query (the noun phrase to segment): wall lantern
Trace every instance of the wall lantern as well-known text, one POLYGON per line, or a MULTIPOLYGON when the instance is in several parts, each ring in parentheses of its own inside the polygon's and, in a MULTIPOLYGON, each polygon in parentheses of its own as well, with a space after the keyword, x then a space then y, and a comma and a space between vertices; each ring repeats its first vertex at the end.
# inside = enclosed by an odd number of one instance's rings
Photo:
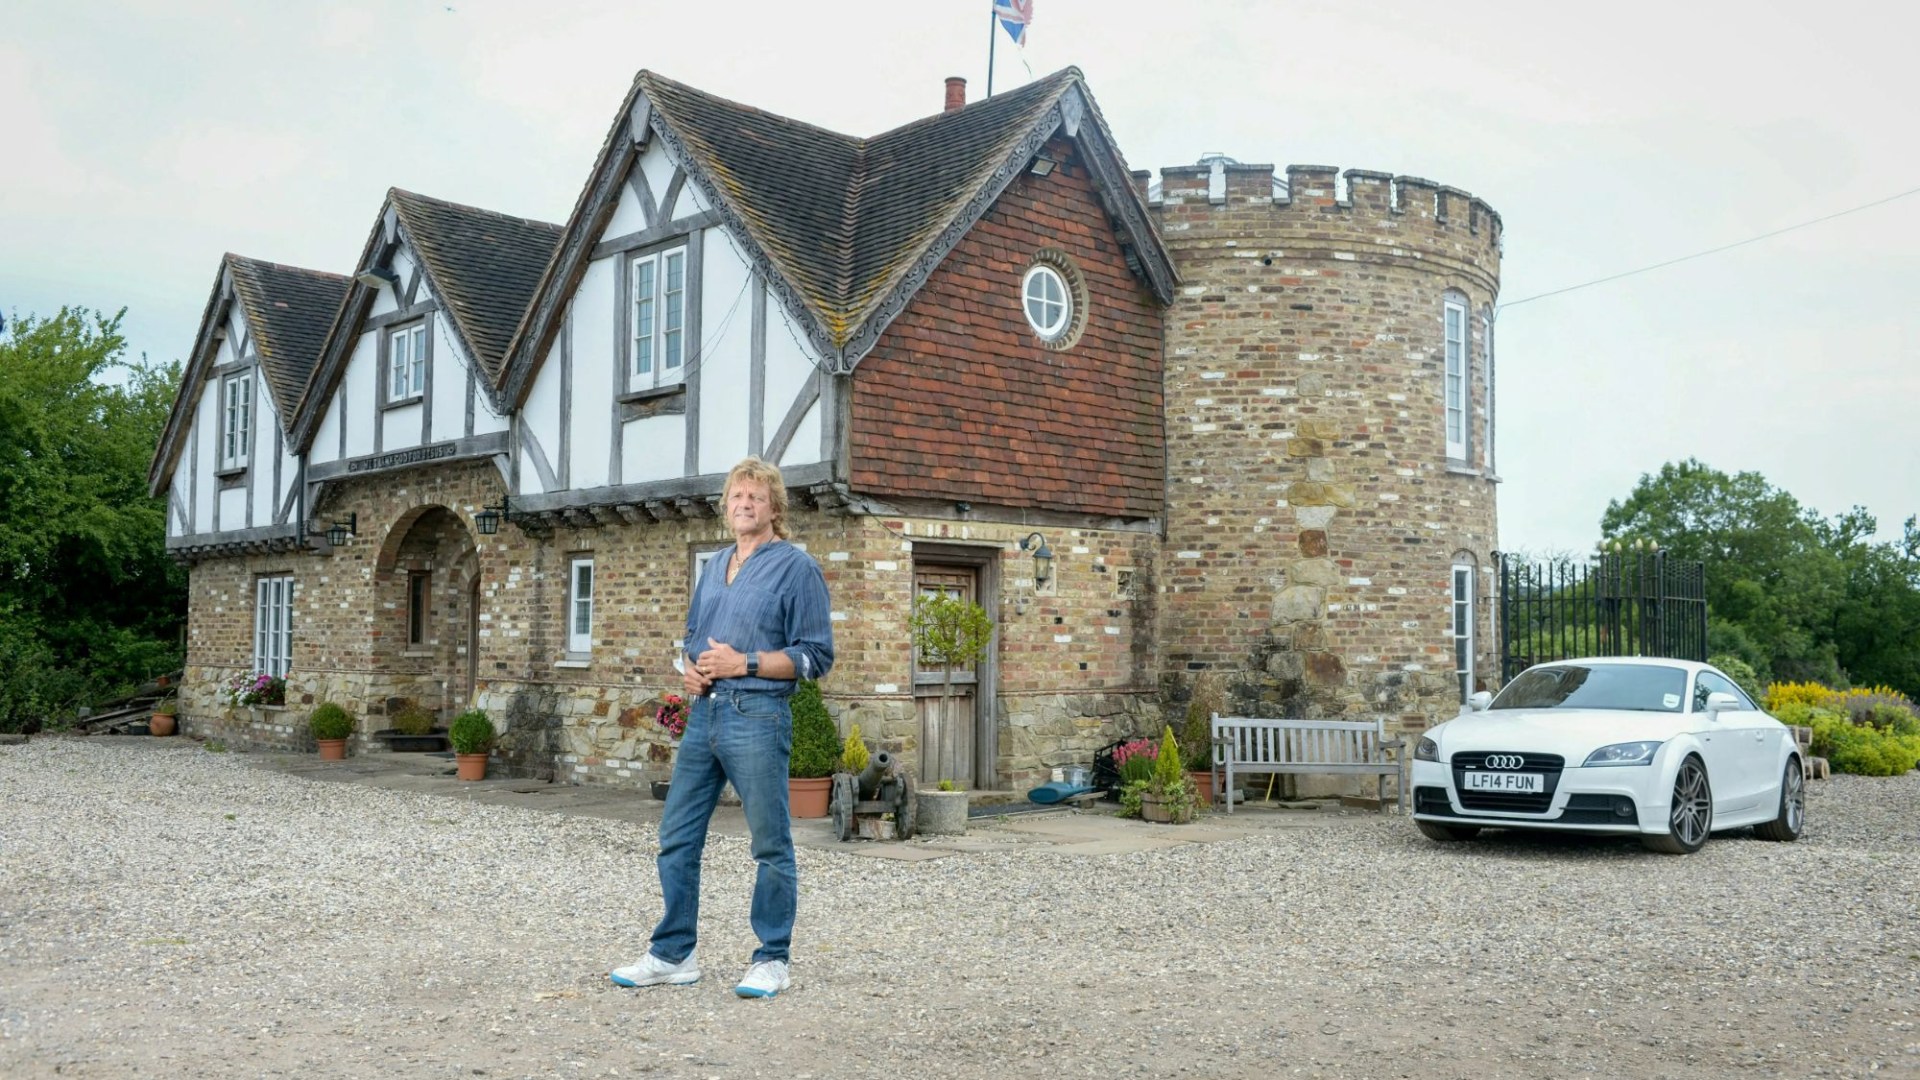
POLYGON ((1051 564, 1053 556, 1042 534, 1036 531, 1020 541, 1019 546, 1023 551, 1032 551, 1034 560, 1034 579, 1036 588, 1044 585, 1051 578, 1051 564))
POLYGON ((497 534, 500 524, 504 521, 511 522, 511 515, 508 498, 504 495, 499 505, 485 505, 480 512, 475 515, 474 522, 480 534, 489 536, 497 534))
POLYGON ((351 536, 357 535, 357 512, 353 512, 345 521, 335 520, 323 531, 311 530, 309 535, 324 535, 331 547, 345 546, 351 536))

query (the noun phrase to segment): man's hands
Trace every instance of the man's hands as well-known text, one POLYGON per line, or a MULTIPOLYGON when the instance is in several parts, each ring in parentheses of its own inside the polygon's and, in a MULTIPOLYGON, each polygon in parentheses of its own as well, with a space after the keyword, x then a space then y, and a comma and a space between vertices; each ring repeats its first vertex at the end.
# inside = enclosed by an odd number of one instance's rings
POLYGON ((745 655, 730 645, 708 638, 709 647, 696 658, 694 667, 707 681, 709 686, 713 680, 740 677, 747 675, 747 663, 745 655))

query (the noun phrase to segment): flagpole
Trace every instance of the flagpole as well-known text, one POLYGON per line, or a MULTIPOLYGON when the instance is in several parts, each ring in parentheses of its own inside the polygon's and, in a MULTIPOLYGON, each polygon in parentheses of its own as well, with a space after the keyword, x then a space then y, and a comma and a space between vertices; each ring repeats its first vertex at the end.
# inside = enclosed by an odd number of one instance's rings
POLYGON ((989 68, 987 81, 986 96, 991 98, 993 90, 993 79, 995 62, 994 55, 995 46, 997 42, 997 18, 993 10, 990 6, 989 31, 990 35, 989 68))

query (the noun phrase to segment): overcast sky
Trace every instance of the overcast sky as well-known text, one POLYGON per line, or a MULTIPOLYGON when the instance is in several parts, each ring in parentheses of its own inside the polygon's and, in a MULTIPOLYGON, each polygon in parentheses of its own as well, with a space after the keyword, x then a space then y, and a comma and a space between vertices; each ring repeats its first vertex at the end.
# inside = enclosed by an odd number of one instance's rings
MULTIPOLYGON (((564 222, 635 71, 644 67, 712 92, 849 134, 872 135, 939 109, 944 76, 965 75, 972 98, 985 92, 990 0, 821 5, 769 0, 317 3, 72 2, 11 5, 0 47, 0 312, 50 314, 63 304, 126 309, 133 349, 167 360, 185 355, 223 251, 343 273, 350 270, 389 186, 554 222, 564 222)), ((1539 3, 1037 0, 1026 60, 1035 75, 1079 65, 1132 167, 1156 169, 1220 151, 1244 162, 1325 164, 1423 176, 1482 196, 1505 220, 1502 304, 1767 233, 1920 188, 1914 6, 1899 3, 1630 2, 1582 7, 1539 3)), ((1538 552, 1588 549, 1605 506, 1663 463, 1692 456, 1727 472, 1754 470, 1827 517, 1863 504, 1890 538, 1920 499, 1920 194, 1716 255, 1501 310, 1497 326, 1501 546, 1538 552)), ((1029 77, 1002 36, 997 91, 1029 77)))

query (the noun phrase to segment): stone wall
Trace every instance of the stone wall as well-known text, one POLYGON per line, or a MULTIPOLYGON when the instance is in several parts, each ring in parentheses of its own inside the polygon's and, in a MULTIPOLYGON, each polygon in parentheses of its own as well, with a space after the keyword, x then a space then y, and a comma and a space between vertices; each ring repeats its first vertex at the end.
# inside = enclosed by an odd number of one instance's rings
MULTIPOLYGON (((188 674, 182 697, 185 730, 259 748, 308 750, 305 715, 320 700, 338 701, 362 719, 352 752, 382 752, 370 735, 405 701, 418 701, 448 718, 471 703, 485 709, 502 732, 496 765, 513 773, 572 782, 637 786, 669 775, 673 747, 651 718, 662 696, 681 686, 671 666, 683 629, 696 552, 731 542, 717 517, 590 525, 530 534, 512 523, 485 537, 472 524, 475 512, 500 498, 501 480, 490 464, 421 467, 333 485, 316 517, 358 516, 360 532, 345 547, 284 555, 202 560, 191 567, 188 674), (287 709, 260 716, 222 706, 214 691, 229 678, 251 670, 254 578, 284 572, 295 578, 293 658, 287 709), (595 559, 595 644, 586 659, 567 656, 564 628, 570 559, 595 559), (407 578, 411 570, 433 574, 427 641, 408 642, 407 578), (476 686, 468 692, 467 599, 478 585, 476 686)), ((1028 525, 880 517, 795 508, 792 537, 820 562, 832 597, 838 662, 821 689, 843 732, 856 721, 873 744, 916 762, 919 738, 908 631, 916 545, 985 552, 987 600, 998 624, 995 786, 1025 788, 1058 764, 1089 764, 1094 750, 1120 735, 1149 730, 1157 675, 1151 631, 1155 536, 1145 531, 1049 527, 1055 577, 1036 589, 1030 555, 1017 547, 1028 525)))
POLYGON ((1501 222, 1488 206, 1465 193, 1413 178, 1349 171, 1347 199, 1337 198, 1335 169, 1289 168, 1287 196, 1275 198, 1272 166, 1204 165, 1163 170, 1157 222, 1181 272, 1182 292, 1166 319, 1168 499, 1161 619, 1169 712, 1180 709, 1195 672, 1223 672, 1231 709, 1248 714, 1321 717, 1386 715, 1396 726, 1418 730, 1458 710, 1451 622, 1451 569, 1457 555, 1476 564, 1477 671, 1494 672, 1491 627, 1496 480, 1489 441, 1488 345, 1481 321, 1497 295, 1501 222), (1442 299, 1449 290, 1466 299, 1471 328, 1468 459, 1449 462, 1444 437, 1442 299))

